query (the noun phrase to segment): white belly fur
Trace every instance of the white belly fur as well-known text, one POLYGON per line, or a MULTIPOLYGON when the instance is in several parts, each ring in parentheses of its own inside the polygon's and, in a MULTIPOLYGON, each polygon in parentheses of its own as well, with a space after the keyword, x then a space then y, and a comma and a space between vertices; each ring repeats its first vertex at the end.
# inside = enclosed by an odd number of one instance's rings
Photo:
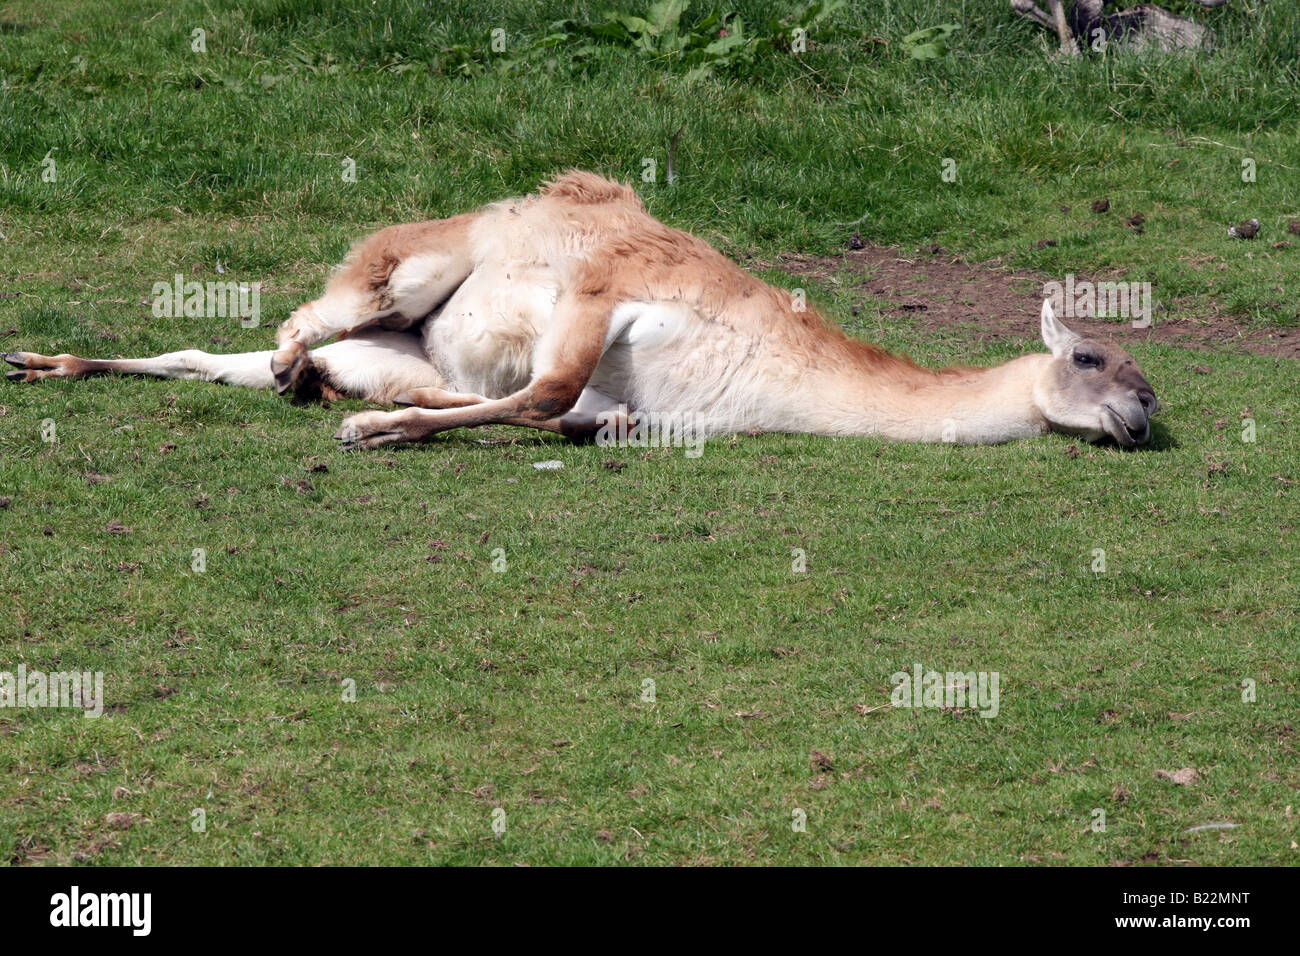
POLYGON ((445 374, 453 390, 476 393, 497 399, 523 388, 531 378, 535 346, 553 311, 558 285, 546 270, 532 266, 520 265, 476 269, 439 310, 429 317, 425 327, 425 347, 437 367, 445 374))
MULTIPOLYGON (((526 387, 533 374, 537 345, 551 322, 560 283, 552 270, 533 264, 513 263, 501 266, 480 265, 443 306, 430 316, 425 328, 425 346, 434 363, 447 378, 449 389, 500 398, 526 387)), ((633 409, 699 411, 718 399, 727 361, 719 352, 718 336, 700 335, 705 326, 693 309, 680 302, 631 302, 617 306, 612 314, 604 354, 588 386, 633 409)))

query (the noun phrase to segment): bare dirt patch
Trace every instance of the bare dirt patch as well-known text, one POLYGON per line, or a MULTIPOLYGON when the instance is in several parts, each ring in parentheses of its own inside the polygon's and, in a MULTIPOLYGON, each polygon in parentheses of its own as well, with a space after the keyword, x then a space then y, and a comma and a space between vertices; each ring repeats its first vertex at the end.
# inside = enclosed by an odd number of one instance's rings
MULTIPOLYGON (((1043 284, 1052 278, 1041 273, 1007 268, 1002 262, 968 263, 941 251, 909 254, 897 248, 868 246, 837 257, 781 256, 773 266, 794 276, 841 282, 844 272, 861 276, 854 289, 861 294, 887 303, 883 313, 903 318, 922 331, 947 331, 956 329, 984 342, 1035 338, 1043 284)), ((1300 360, 1300 329, 1253 327, 1233 317, 1215 313, 1170 319, 1166 311, 1156 310, 1151 328, 1135 329, 1125 321, 1071 317, 1066 322, 1077 332, 1111 338, 1126 347, 1134 343, 1157 342, 1198 350, 1237 351, 1300 360)), ((1076 281, 1104 278, 1080 275, 1076 281)))

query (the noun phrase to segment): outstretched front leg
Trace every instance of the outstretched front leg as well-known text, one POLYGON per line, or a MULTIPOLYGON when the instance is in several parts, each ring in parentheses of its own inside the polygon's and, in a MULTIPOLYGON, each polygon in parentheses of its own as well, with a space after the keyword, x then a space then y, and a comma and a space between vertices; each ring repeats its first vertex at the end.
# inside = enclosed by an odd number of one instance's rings
POLYGON ((77 379, 112 373, 142 375, 166 378, 197 379, 258 388, 269 388, 273 384, 268 362, 272 352, 265 351, 218 355, 191 349, 140 359, 87 359, 67 354, 49 356, 28 352, 14 352, 3 354, 3 360, 16 368, 6 373, 7 379, 23 382, 35 382, 50 378, 77 379))
POLYGON ((278 347, 270 361, 276 390, 281 393, 298 386, 306 367, 307 349, 320 342, 376 324, 387 330, 402 331, 419 322, 452 294, 472 270, 469 229, 478 214, 467 214, 449 219, 390 227, 373 234, 354 248, 339 271, 330 279, 323 296, 298 308, 280 327, 277 333, 278 347))
MULTIPOLYGON (((401 394, 440 390, 444 380, 425 354, 419 335, 371 330, 311 351, 301 371, 296 396, 299 400, 348 397, 388 403, 401 394)), ((6 374, 9 380, 35 382, 50 378, 77 379, 110 373, 208 381, 267 390, 274 386, 269 350, 218 355, 192 349, 139 359, 87 359, 71 355, 46 356, 28 352, 10 352, 2 357, 16 368, 6 374)))

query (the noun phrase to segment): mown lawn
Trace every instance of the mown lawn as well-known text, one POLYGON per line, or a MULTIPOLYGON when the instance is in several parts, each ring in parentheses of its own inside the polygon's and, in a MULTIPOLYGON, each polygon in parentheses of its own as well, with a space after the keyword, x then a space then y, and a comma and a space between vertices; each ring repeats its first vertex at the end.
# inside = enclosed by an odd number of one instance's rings
MULTIPOLYGON (((0 388, 0 669, 104 671, 107 713, 95 721, 68 710, 0 710, 0 859, 15 863, 1294 863, 1299 562, 1295 503, 1300 441, 1295 362, 1232 351, 1208 354, 1148 343, 1133 352, 1165 404, 1152 449, 1132 454, 1055 437, 986 449, 779 436, 712 441, 698 460, 675 450, 577 447, 505 428, 450 434, 422 447, 343 454, 328 437, 356 403, 297 407, 272 395, 186 382, 98 380, 0 388), (917 664, 941 671, 998 671, 999 715, 890 707, 891 675, 917 664), (1189 785, 1156 774, 1195 768, 1189 785)), ((852 231, 870 243, 940 244, 975 260, 1015 254, 1016 267, 1152 281, 1170 322, 1226 313, 1246 325, 1296 325, 1300 142, 1295 126, 1300 13, 1280 3, 1199 14, 1223 39, 1215 55, 1189 60, 1113 56, 1050 61, 1034 29, 997 4, 900 2, 832 13, 803 57, 780 52, 698 79, 672 60, 576 39, 512 60, 560 19, 595 21, 599 3, 228 2, 15 3, 0 14, 0 348, 105 356, 269 348, 273 326, 316 289, 353 240, 379 224, 461 212, 578 165, 634 181, 654 213, 743 259, 840 251, 852 231), (261 327, 225 318, 153 318, 149 290, 176 274, 264 283, 261 327), (937 22, 961 23, 945 58, 909 60, 900 38, 937 22), (1263 225, 1255 242, 1229 239, 1226 225, 1252 215, 1263 225), (668 140, 680 126, 674 186, 665 182, 668 140), (498 25, 508 39, 503 61, 484 51, 498 25), (644 158, 657 160, 657 182, 641 182, 644 158), (205 29, 207 53, 191 52, 193 29, 205 29)), ((809 290, 840 321, 930 363, 994 363, 1034 347, 1029 314, 1022 346, 927 340, 839 283, 809 290)), ((795 7, 734 2, 754 25, 795 7)))

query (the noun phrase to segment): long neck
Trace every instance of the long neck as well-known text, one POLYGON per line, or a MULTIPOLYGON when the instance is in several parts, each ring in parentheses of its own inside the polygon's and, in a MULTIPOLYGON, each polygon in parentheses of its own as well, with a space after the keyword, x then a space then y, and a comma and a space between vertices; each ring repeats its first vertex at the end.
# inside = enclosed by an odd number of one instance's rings
POLYGON ((1048 427, 1034 393, 1050 356, 1043 354, 1025 356, 992 368, 959 370, 937 373, 913 367, 901 360, 873 355, 863 360, 810 374, 805 381, 816 386, 804 393, 822 407, 813 413, 820 426, 814 430, 837 434, 870 435, 905 441, 991 444, 1043 434, 1048 427))

